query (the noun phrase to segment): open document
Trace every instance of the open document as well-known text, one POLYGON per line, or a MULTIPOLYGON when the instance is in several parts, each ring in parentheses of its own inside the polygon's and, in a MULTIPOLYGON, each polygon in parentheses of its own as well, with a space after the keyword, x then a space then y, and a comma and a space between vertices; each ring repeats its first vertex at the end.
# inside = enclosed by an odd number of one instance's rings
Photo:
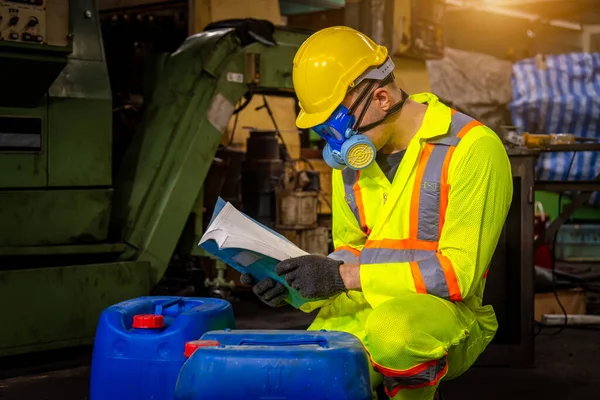
POLYGON ((277 276, 275 268, 279 261, 308 254, 283 236, 266 227, 239 211, 229 203, 219 197, 210 224, 200 241, 199 246, 228 265, 242 273, 248 273, 258 281, 269 277, 284 284, 291 291, 287 301, 297 309, 309 300, 300 296, 298 292, 289 286, 283 277, 277 276))

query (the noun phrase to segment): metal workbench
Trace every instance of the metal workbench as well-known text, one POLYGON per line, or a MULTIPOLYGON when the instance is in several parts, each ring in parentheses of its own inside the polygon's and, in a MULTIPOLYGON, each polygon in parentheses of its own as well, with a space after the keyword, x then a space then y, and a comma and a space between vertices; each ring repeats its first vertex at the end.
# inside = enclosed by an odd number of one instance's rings
MULTIPOLYGON (((598 175, 592 180, 575 180, 545 181, 535 180, 535 190, 541 190, 560 193, 560 192, 575 191, 581 192, 572 198, 572 202, 562 210, 559 210, 559 215, 535 241, 534 244, 535 249, 539 248, 556 234, 562 225, 567 222, 574 212, 583 205, 588 202, 593 193, 600 190, 600 175, 598 175)), ((600 151, 600 144, 596 143, 588 144, 560 145, 553 145, 541 150, 541 152, 573 152, 600 151)))
POLYGON ((499 323, 499 329, 494 340, 478 361, 477 365, 512 366, 524 367, 533 365, 534 359, 534 255, 537 248, 547 242, 570 217, 576 209, 588 201, 592 193, 600 190, 600 175, 591 181, 545 181, 535 180, 535 168, 539 155, 544 152, 565 152, 600 151, 600 144, 553 145, 543 149, 508 149, 513 177, 513 201, 490 268, 484 299, 484 304, 493 304, 499 323), (569 191, 581 191, 550 225, 547 230, 534 241, 534 190, 541 190, 558 192, 569 191))

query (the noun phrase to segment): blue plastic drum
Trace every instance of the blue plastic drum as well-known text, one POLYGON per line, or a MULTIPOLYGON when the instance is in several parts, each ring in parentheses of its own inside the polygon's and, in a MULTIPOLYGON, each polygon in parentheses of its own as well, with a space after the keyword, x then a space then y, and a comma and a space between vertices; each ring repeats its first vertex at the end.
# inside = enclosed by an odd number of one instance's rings
POLYGON ((184 352, 186 342, 200 338, 206 331, 217 330, 235 327, 234 317, 231 305, 227 301, 209 298, 155 297, 143 297, 123 302, 107 308, 101 315, 97 328, 92 360, 90 396, 90 400, 160 400, 173 400, 175 386, 179 372, 186 359, 184 352))
POLYGON ((301 400, 313 399, 326 400, 371 400, 370 363, 362 343, 353 335, 341 332, 317 331, 260 331, 241 330, 233 331, 207 332, 201 339, 187 344, 190 357, 181 370, 175 393, 175 400, 242 399, 301 400))

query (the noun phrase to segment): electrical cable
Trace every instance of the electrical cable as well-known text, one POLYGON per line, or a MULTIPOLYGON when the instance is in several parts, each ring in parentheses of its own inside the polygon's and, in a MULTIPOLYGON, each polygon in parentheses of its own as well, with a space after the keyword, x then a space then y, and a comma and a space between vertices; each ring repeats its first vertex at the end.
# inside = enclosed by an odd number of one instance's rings
POLYGON ((228 142, 227 147, 229 147, 232 145, 235 135, 235 133, 238 121, 239 113, 236 113, 234 119, 234 121, 231 134, 228 142))
POLYGON ((284 162, 291 159, 287 146, 283 137, 279 129, 274 116, 265 96, 263 94, 263 106, 259 106, 254 110, 259 110, 262 108, 266 108, 266 109, 275 129, 276 134, 281 141, 281 148, 283 155, 284 162))
POLYGON ((233 114, 236 115, 246 108, 250 103, 254 95, 255 90, 255 86, 250 86, 249 90, 243 95, 243 99, 245 100, 240 106, 235 109, 234 108, 233 114))
MULTIPOLYGON (((552 275, 552 284, 553 288, 554 296, 564 316, 564 324, 560 327, 558 331, 552 333, 552 335, 556 335, 560 333, 567 327, 568 321, 568 315, 565 308, 560 300, 556 286, 556 243, 558 232, 553 235, 552 244, 552 254, 551 261, 552 275)), ((561 206, 561 201, 562 191, 559 197, 559 211, 561 206)))
POLYGON ((234 118, 234 122, 230 138, 226 147, 230 147, 232 145, 235 135, 235 131, 238 123, 239 113, 247 107, 250 103, 253 97, 255 88, 254 86, 251 86, 247 92, 243 96, 243 103, 239 107, 235 108, 233 112, 234 118))
MULTIPOLYGON (((552 282, 554 296, 563 314, 564 318, 564 324, 556 331, 549 335, 556 335, 561 333, 567 327, 568 323, 568 315, 558 295, 558 291, 556 287, 556 244, 558 233, 558 231, 553 234, 551 249, 551 260, 552 282)), ((571 159, 567 172, 566 179, 568 180, 577 153, 575 150, 571 159)), ((562 200, 564 192, 559 193, 558 206, 558 213, 562 212, 562 200)), ((540 329, 535 336, 539 335, 542 330, 542 326, 540 326, 540 329)))
MULTIPOLYGON (((568 315, 562 303, 559 298, 557 289, 556 288, 556 244, 558 233, 558 229, 553 236, 552 245, 552 267, 553 289, 555 298, 560 307, 565 319, 563 326, 557 331, 552 334, 555 335, 560 333, 567 327, 568 323, 568 315)), ((566 178, 568 181, 574 161, 577 155, 577 152, 573 152, 573 155, 570 161, 569 166, 567 170, 566 178)), ((559 213, 562 211, 562 200, 564 192, 559 193, 558 205, 559 213)))

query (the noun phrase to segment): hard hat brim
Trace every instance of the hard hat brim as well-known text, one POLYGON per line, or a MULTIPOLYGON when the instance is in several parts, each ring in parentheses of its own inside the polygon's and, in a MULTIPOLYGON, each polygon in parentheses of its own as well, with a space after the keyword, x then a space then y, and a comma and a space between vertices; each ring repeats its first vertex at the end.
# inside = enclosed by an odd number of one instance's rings
POLYGON ((308 129, 316 126, 325 122, 330 116, 333 112, 337 106, 332 109, 333 110, 329 110, 319 113, 309 114, 302 110, 301 109, 296 120, 296 126, 300 129, 308 129))

